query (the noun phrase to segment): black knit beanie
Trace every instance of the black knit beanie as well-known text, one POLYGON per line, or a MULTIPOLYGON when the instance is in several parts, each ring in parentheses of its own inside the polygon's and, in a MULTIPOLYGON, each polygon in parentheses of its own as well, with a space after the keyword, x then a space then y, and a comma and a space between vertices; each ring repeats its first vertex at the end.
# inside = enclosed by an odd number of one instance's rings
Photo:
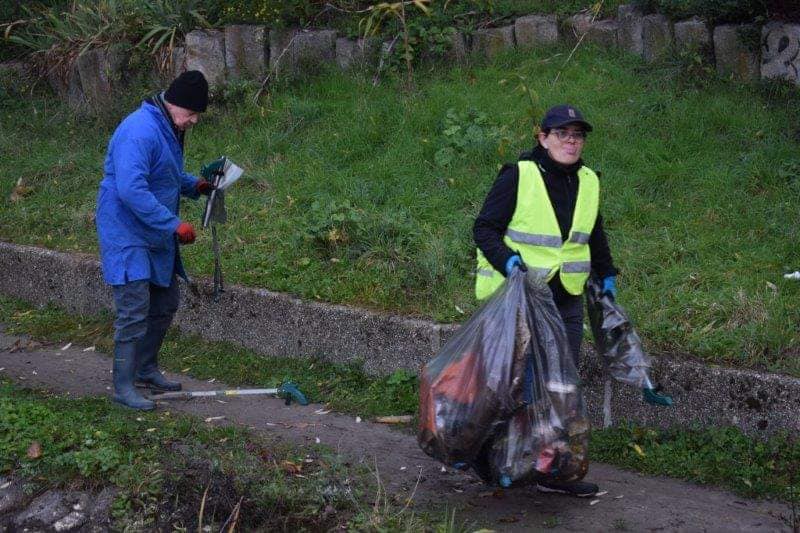
POLYGON ((166 101, 174 105, 197 112, 206 112, 208 101, 208 84, 205 77, 202 72, 195 70, 190 70, 182 73, 173 81, 165 93, 164 98, 166 101))

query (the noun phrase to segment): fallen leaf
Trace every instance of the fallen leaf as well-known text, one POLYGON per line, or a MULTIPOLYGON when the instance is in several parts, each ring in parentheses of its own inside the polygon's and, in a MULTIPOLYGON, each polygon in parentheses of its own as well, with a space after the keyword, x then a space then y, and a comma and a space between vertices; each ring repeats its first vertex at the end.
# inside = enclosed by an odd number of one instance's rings
POLYGON ((631 445, 632 447, 636 452, 639 456, 644 457, 646 456, 642 449, 639 445, 634 443, 634 444, 631 445))
POLYGON ((288 473, 292 475, 299 475, 302 469, 302 464, 297 464, 293 462, 284 460, 280 464, 281 468, 288 473))
POLYGON ((37 441, 33 441, 28 448, 26 454, 29 459, 39 459, 42 455, 42 449, 41 444, 37 441))
POLYGON ((17 202, 26 196, 33 192, 33 188, 25 185, 24 186, 22 178, 19 178, 10 195, 8 199, 12 202, 17 202))
POLYGON ((766 284, 767 288, 771 289, 774 293, 777 293, 778 292, 778 288, 775 284, 770 282, 766 282, 766 284))

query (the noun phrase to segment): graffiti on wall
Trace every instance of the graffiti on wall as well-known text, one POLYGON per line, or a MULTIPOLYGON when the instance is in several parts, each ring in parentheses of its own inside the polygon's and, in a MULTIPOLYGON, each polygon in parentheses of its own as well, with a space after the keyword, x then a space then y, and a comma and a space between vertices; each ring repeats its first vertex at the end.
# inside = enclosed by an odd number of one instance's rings
POLYGON ((771 23, 764 26, 762 34, 762 56, 761 73, 763 78, 774 78, 790 80, 800 84, 800 24, 771 23))

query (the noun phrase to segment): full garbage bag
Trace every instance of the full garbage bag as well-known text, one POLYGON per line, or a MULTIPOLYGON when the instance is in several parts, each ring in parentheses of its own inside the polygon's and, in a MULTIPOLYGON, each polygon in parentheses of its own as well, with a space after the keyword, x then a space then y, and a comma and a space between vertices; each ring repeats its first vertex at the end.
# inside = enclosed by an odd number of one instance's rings
POLYGON ((603 294, 601 282, 593 276, 587 283, 586 296, 589 320, 597 349, 600 354, 609 375, 617 381, 638 388, 653 388, 649 376, 652 360, 645 352, 640 338, 623 308, 610 297, 603 294))
POLYGON ((425 452, 447 464, 455 466, 469 465, 488 483, 524 483, 543 479, 578 480, 587 472, 588 424, 574 361, 571 356, 563 323, 545 281, 518 270, 511 274, 504 285, 468 320, 422 371, 420 383, 420 422, 418 442, 425 452))

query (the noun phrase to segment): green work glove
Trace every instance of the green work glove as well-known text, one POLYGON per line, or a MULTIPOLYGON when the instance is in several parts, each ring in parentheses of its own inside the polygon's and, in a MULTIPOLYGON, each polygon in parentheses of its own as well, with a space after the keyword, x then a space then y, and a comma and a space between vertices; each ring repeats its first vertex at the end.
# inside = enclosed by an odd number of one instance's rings
POLYGON ((214 183, 214 176, 223 172, 225 161, 225 157, 223 156, 205 165, 201 169, 201 176, 211 183, 214 183))
POLYGON ((659 406, 663 406, 668 407, 673 405, 673 401, 672 397, 666 395, 660 394, 655 389, 651 388, 643 388, 643 400, 649 404, 659 406))

